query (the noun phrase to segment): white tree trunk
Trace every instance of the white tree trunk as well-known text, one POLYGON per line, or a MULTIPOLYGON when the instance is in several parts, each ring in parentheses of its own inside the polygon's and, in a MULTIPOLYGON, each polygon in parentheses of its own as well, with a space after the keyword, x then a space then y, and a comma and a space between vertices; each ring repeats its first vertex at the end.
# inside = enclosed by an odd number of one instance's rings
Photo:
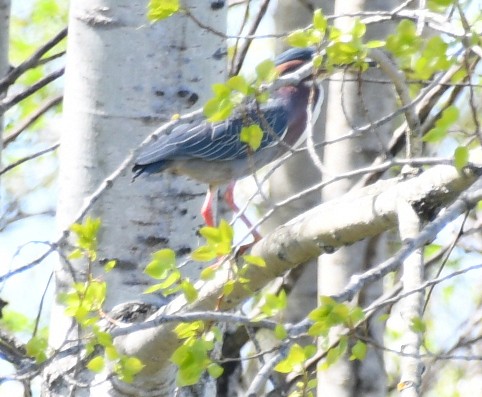
MULTIPOLYGON (((309 154, 305 151, 292 156, 283 166, 276 170, 269 180, 269 198, 275 203, 283 200, 320 182, 321 178, 320 174, 309 154)), ((305 265, 293 275, 296 280, 290 295, 286 312, 286 321, 295 322, 306 316, 317 304, 316 265, 313 261, 305 265)), ((311 23, 313 14, 310 7, 314 9, 322 7, 324 14, 330 14, 333 10, 333 2, 317 0, 305 2, 294 2, 290 0, 279 0, 274 17, 276 33, 287 32, 307 26, 311 23)), ((313 192, 276 210, 271 218, 266 223, 265 230, 271 230, 320 203, 320 197, 318 192, 313 192)), ((322 106, 319 118, 313 130, 314 134, 314 143, 323 142, 326 113, 326 106, 322 106)), ((327 100, 326 90, 328 85, 324 83, 325 95, 325 104, 327 100)), ((277 54, 285 49, 278 45, 277 54)), ((322 148, 316 151, 321 158, 322 148)))
MULTIPOLYGON (((394 109, 393 93, 391 87, 383 87, 378 84, 363 83, 361 93, 357 82, 341 82, 331 81, 328 93, 326 129, 325 139, 330 141, 344 135, 354 127, 366 124, 388 113, 394 109), (362 100, 365 106, 359 105, 362 100)), ((339 397, 384 396, 386 392, 386 382, 382 355, 377 351, 369 349, 366 359, 361 363, 349 361, 347 355, 327 370, 319 372, 318 381, 318 395, 335 395, 339 397)), ((361 273, 383 258, 383 243, 378 240, 372 241, 364 240, 349 247, 345 247, 331 255, 325 255, 320 258, 318 275, 320 295, 335 294, 344 288, 353 274, 361 273)), ((371 131, 365 137, 347 140, 326 147, 324 153, 324 166, 331 175, 336 175, 368 165, 377 154, 381 153, 392 129, 392 125, 388 123, 384 127, 371 131)), ((396 1, 336 1, 334 10, 336 15, 372 10, 390 10, 396 1)), ((356 180, 345 179, 323 188, 323 202, 342 196, 350 189, 356 180)), ((358 297, 357 305, 365 306, 382 292, 382 284, 378 283, 371 286, 358 297)), ((383 324, 376 319, 369 326, 370 336, 381 343, 383 336, 383 324)), ((385 36, 388 26, 380 25, 369 28, 366 40, 385 36)), ((381 77, 378 72, 369 72, 364 76, 381 77)), ((341 28, 346 21, 339 19, 334 23, 341 28)), ((341 72, 337 77, 343 79, 341 72)))
MULTIPOLYGON (((64 104, 64 127, 61 144, 58 230, 67 229, 84 201, 96 188, 148 134, 175 115, 196 108, 210 96, 209 85, 224 78, 225 59, 215 55, 224 53, 224 39, 198 27, 187 16, 177 15, 153 25, 146 18, 147 0, 75 0, 71 2, 64 104)), ((128 173, 120 178, 95 205, 91 215, 102 219, 102 230, 99 241, 98 263, 94 264, 94 273, 108 282, 107 310, 122 302, 145 299, 161 305, 164 297, 141 294, 153 281, 142 274, 150 254, 162 248, 169 247, 175 250, 180 260, 196 245, 195 238, 189 239, 202 223, 199 212, 206 187, 191 181, 166 175, 139 179, 131 183, 132 174, 128 173), (117 267, 105 276, 101 265, 104 260, 117 259, 117 267)), ((221 32, 225 30, 226 7, 211 7, 209 2, 183 1, 184 6, 205 23, 221 32)), ((57 347, 64 341, 71 320, 63 315, 63 307, 59 305, 53 309, 51 328, 51 343, 57 347)), ((160 395, 170 395, 174 380, 171 368, 156 378, 140 378, 139 391, 157 389, 160 395)), ((64 263, 57 270, 57 292, 70 290, 73 278, 64 263)), ((85 263, 74 266, 77 279, 85 282, 86 272, 85 263)), ((51 394, 63 395, 67 383, 61 382, 51 394)), ((200 269, 191 267, 185 274, 194 279, 200 269)), ((91 395, 106 395, 104 389, 91 395)), ((101 387, 111 388, 109 382, 101 387)))

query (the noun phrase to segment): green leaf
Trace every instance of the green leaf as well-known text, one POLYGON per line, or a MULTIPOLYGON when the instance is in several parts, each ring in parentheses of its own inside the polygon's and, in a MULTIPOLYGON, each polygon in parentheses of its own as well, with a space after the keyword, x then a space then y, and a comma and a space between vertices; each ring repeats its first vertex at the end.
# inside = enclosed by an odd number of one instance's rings
POLYGON ((433 143, 439 142, 444 139, 447 135, 447 129, 438 127, 434 127, 425 134, 422 139, 424 142, 428 142, 433 143))
POLYGON ((131 375, 135 375, 141 371, 145 366, 140 359, 134 356, 126 357, 123 361, 124 371, 129 374, 131 375))
POLYGON ((72 232, 76 235, 77 239, 77 243, 79 247, 86 250, 90 250, 95 251, 97 247, 97 235, 101 225, 101 221, 100 218, 93 218, 89 216, 85 220, 83 224, 73 224, 70 228, 72 232))
POLYGON ((83 251, 79 249, 75 249, 66 257, 70 260, 73 260, 82 258, 83 256, 83 251))
POLYGON ((315 69, 319 69, 321 66, 323 62, 323 56, 319 54, 317 54, 312 57, 313 66, 315 69))
POLYGON ((240 133, 240 141, 247 144, 254 152, 260 147, 263 136, 263 132, 258 124, 253 124, 248 126, 243 126, 240 133))
POLYGON ((94 333, 97 339, 98 344, 99 344, 104 347, 108 347, 113 345, 112 337, 111 334, 110 334, 106 332, 98 331, 94 333))
POLYGON ((106 273, 109 272, 114 269, 117 263, 117 261, 115 260, 109 260, 104 266, 104 270, 106 273))
POLYGON ((367 350, 367 347, 365 343, 359 340, 358 340, 352 348, 352 353, 350 357, 350 360, 357 360, 361 361, 365 358, 367 350))
POLYGON ((288 335, 286 330, 284 326, 281 324, 277 324, 275 328, 274 333, 277 339, 281 340, 285 339, 288 335))
MULTIPOLYGON (((210 267, 206 267, 201 271, 200 276, 201 280, 206 281, 213 279, 215 275, 216 270, 214 268, 210 267)), ((192 258, 195 260, 197 259, 192 258)))
POLYGON ((441 251, 442 247, 440 244, 436 244, 432 243, 433 244, 426 245, 424 248, 424 257, 428 258, 432 257, 437 254, 441 251))
POLYGON ((108 359, 112 361, 115 360, 116 360, 119 358, 119 354, 117 350, 114 346, 110 346, 105 348, 105 354, 108 359))
POLYGON ((152 259, 150 263, 145 267, 144 273, 151 277, 155 279, 163 279, 167 277, 172 269, 175 268, 176 261, 176 257, 175 252, 171 249, 163 249, 156 252, 151 255, 152 259))
POLYGON ((178 372, 176 380, 179 386, 188 386, 197 383, 203 372, 207 369, 211 362, 207 355, 208 349, 213 344, 206 344, 205 341, 197 339, 190 345, 185 344, 176 349, 171 357, 171 361, 178 366, 178 372))
POLYGON ((229 296, 232 292, 234 288, 234 284, 235 284, 234 280, 230 280, 226 282, 223 287, 223 295, 225 296, 229 296))
POLYGON ((275 366, 274 370, 281 373, 291 373, 293 368, 290 362, 286 360, 282 360, 275 366))
POLYGON ((262 257, 258 256, 248 255, 244 255, 243 258, 246 263, 259 267, 266 267, 266 263, 264 259, 262 257))
POLYGON ((245 95, 249 95, 248 94, 250 90, 250 86, 249 85, 243 76, 238 75, 232 77, 227 81, 226 86, 233 90, 240 92, 245 95))
POLYGON ((216 379, 217 378, 218 378, 223 374, 224 370, 220 365, 213 363, 211 363, 208 367, 207 369, 210 376, 216 379))
POLYGON ((274 370, 281 373, 287 373, 295 371, 300 371, 303 369, 302 365, 306 358, 304 349, 300 345, 295 343, 291 347, 289 352, 286 358, 280 362, 275 366, 274 370))
POLYGON ((267 315, 272 316, 278 313, 282 310, 286 308, 287 302, 287 297, 286 292, 282 289, 278 295, 267 293, 264 295, 265 303, 261 307, 261 311, 267 315))
POLYGON ((232 89, 226 84, 218 83, 214 83, 211 87, 212 90, 218 100, 229 98, 232 92, 232 89))
POLYGON ((465 146, 460 146, 455 149, 454 156, 454 164, 455 166, 459 171, 468 164, 469 156, 469 151, 467 147, 465 146))
POLYGON ((459 116, 459 112, 458 108, 454 105, 451 105, 444 110, 441 117, 437 122, 440 127, 449 127, 451 126, 458 120, 459 116))
POLYGON ((323 13, 321 9, 318 9, 314 11, 313 18, 313 24, 314 28, 318 30, 323 32, 326 30, 327 26, 327 20, 323 13))
POLYGON ((159 283, 161 289, 166 289, 170 287, 175 283, 181 278, 181 275, 179 271, 177 270, 174 271, 173 270, 163 282, 159 283))
POLYGON ((234 234, 234 230, 232 226, 224 219, 221 219, 220 223, 219 224, 220 238, 221 236, 220 242, 224 242, 231 246, 233 240, 234 234))
POLYGON ((312 357, 317 352, 317 348, 316 346, 312 344, 307 344, 309 345, 304 346, 304 352, 305 356, 307 359, 312 357))
POLYGON ((87 368, 91 371, 97 373, 99 373, 103 370, 105 366, 105 362, 104 357, 100 356, 96 356, 87 363, 87 368))
POLYGON ((181 283, 181 287, 184 295, 187 301, 190 303, 194 302, 197 298, 198 296, 198 292, 192 283, 187 280, 183 280, 181 283))
POLYGON ((362 308, 357 306, 350 310, 349 318, 347 322, 345 322, 345 325, 351 328, 354 328, 357 324, 357 323, 361 321, 365 318, 365 314, 362 308))
POLYGON ((118 362, 115 367, 114 370, 122 381, 128 383, 132 383, 136 374, 140 372, 144 366, 141 361, 137 358, 133 356, 123 356, 118 362))
POLYGON ((366 25, 357 18, 355 18, 351 34, 356 38, 360 38, 364 36, 366 32, 366 25))
POLYGON ((404 18, 398 25, 395 33, 387 37, 386 48, 402 61, 402 66, 406 67, 410 67, 410 57, 417 52, 422 44, 422 41, 417 32, 416 24, 404 18))
POLYGON ((197 335, 204 330, 204 325, 203 321, 199 320, 200 321, 196 321, 189 323, 182 323, 176 326, 174 330, 179 339, 186 339, 197 335))
POLYGON ((454 0, 430 0, 428 1, 428 5, 432 10, 433 8, 438 9, 439 6, 440 7, 444 8, 454 4, 454 0))
POLYGON ((150 294, 159 291, 161 288, 160 284, 155 284, 151 286, 150 286, 143 291, 143 294, 150 294))
POLYGON ((212 260, 216 258, 216 251, 210 246, 201 246, 193 251, 191 254, 191 258, 195 261, 202 262, 207 262, 212 260))
POLYGON ((447 70, 451 64, 447 56, 448 44, 444 42, 440 36, 435 36, 426 41, 422 52, 413 66, 415 72, 415 76, 421 79, 429 79, 435 72, 447 70))
POLYGON ((332 348, 327 352, 326 359, 320 367, 320 369, 324 369, 323 370, 328 368, 335 363, 343 356, 347 349, 348 345, 347 337, 345 336, 341 336, 339 342, 337 346, 332 348))
POLYGON ((147 16, 150 21, 153 22, 159 21, 167 18, 178 12, 180 7, 179 0, 150 0, 148 4, 148 11, 147 16))
POLYGON ((272 60, 265 60, 256 66, 256 72, 258 80, 258 81, 262 82, 269 83, 273 81, 278 77, 278 73, 272 60))
POLYGON ((386 42, 381 40, 373 40, 371 41, 370 41, 365 44, 366 48, 371 48, 369 49, 378 48, 385 46, 386 42))
POLYGON ((435 127, 428 132, 423 138, 423 141, 430 142, 437 142, 441 140, 446 137, 449 128, 458 120, 459 116, 459 111, 457 107, 452 105, 448 107, 442 112, 441 116, 435 123, 435 127))
POLYGON ((208 119, 208 121, 213 122, 217 122, 222 121, 228 118, 231 114, 234 108, 234 105, 230 99, 231 98, 221 98, 215 97, 206 102, 204 106, 204 114, 208 119))
POLYGON ((290 33, 286 39, 288 44, 293 47, 299 47, 304 48, 309 46, 312 45, 311 41, 310 32, 305 30, 298 29, 290 33))
POLYGON ((7 330, 13 332, 19 332, 26 331, 31 328, 30 325, 30 321, 28 317, 21 313, 6 309, 2 311, 3 316, 0 320, 0 322, 2 329, 7 330))
POLYGON ((46 338, 42 336, 34 336, 29 340, 25 346, 26 351, 27 355, 34 358, 37 363, 43 363, 47 358, 47 353, 48 343, 46 338))
POLYGON ((423 319, 416 317, 411 320, 410 329, 415 332, 420 333, 424 333, 426 330, 426 325, 423 319))
POLYGON ((201 261, 208 261, 218 257, 226 255, 230 253, 232 249, 232 242, 234 235, 233 229, 226 220, 222 219, 218 227, 202 227, 199 232, 207 241, 207 245, 200 247, 193 252, 191 256, 194 260, 201 261))

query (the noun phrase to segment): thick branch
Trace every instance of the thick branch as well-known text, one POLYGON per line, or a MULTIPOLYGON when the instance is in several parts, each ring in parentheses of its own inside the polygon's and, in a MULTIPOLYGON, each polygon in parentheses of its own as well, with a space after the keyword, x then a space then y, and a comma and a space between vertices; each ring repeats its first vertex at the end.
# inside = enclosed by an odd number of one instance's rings
MULTIPOLYGON (((235 283, 233 291, 229 296, 223 297, 223 287, 232 274, 228 269, 220 268, 214 280, 198 283, 199 299, 190 305, 181 297, 176 299, 153 316, 191 311, 214 310, 228 310, 238 305, 274 278, 322 253, 328 253, 337 248, 380 233, 397 226, 397 197, 402 197, 413 206, 421 216, 432 216, 434 210, 450 203, 476 180, 480 169, 474 168, 461 173, 451 166, 435 166, 419 176, 401 183, 396 179, 383 181, 342 198, 321 205, 303 214, 277 229, 253 247, 252 254, 263 257, 266 262, 266 268, 252 266, 244 276, 248 283, 235 283)), ((179 343, 172 331, 175 324, 163 324, 158 327, 134 333, 117 339, 118 346, 127 353, 138 356, 146 365, 143 376, 151 376, 168 365, 168 359, 179 343)), ((142 382, 142 375, 138 380, 142 382)))

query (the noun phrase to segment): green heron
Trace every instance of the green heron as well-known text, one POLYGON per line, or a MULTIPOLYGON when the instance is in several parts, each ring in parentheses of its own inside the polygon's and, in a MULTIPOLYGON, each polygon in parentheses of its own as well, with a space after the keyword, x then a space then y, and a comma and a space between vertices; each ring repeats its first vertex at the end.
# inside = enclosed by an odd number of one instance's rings
MULTIPOLYGON (((219 185, 235 181, 251 174, 282 156, 305 141, 308 124, 308 106, 312 106, 312 122, 316 121, 323 98, 323 92, 321 87, 311 75, 296 84, 283 86, 275 91, 268 102, 260 105, 254 101, 234 113, 225 121, 210 123, 203 117, 186 124, 178 125, 155 141, 145 147, 138 156, 133 167, 134 178, 143 173, 151 174, 168 170, 175 174, 185 175, 210 185, 201 213, 208 226, 213 226, 212 199, 219 185), (240 140, 240 131, 247 122, 259 125, 264 132, 259 148, 254 151, 245 143, 240 140)), ((286 50, 275 59, 275 64, 280 76, 293 72, 311 60, 316 50, 312 48, 286 50)), ((234 184, 229 185, 227 197, 232 199, 232 188, 234 184)))

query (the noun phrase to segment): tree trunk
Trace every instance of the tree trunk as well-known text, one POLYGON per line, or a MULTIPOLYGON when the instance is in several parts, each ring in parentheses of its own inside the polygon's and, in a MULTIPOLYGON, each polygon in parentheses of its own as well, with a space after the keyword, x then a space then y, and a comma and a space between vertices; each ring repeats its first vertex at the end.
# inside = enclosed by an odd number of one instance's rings
MULTIPOLYGON (((373 83, 367 83, 332 81, 337 78, 343 79, 343 74, 339 73, 329 83, 325 139, 330 141, 344 135, 354 128, 371 122, 392 111, 395 105, 392 88, 373 83)), ((350 361, 346 355, 327 370, 319 372, 318 381, 318 396, 331 395, 339 397, 382 396, 386 395, 386 379, 384 371, 383 358, 379 351, 369 349, 365 360, 358 362, 350 361)), ((383 258, 383 238, 371 240, 365 240, 344 248, 331 255, 320 257, 318 274, 320 295, 335 294, 344 288, 353 274, 363 272, 383 258)), ((377 155, 383 151, 393 126, 390 122, 379 128, 373 129, 363 137, 346 140, 326 146, 324 153, 324 165, 329 175, 338 175, 368 165, 377 155)), ((392 1, 359 1, 355 2, 337 1, 335 5, 335 15, 350 14, 372 10, 390 10, 398 2, 392 1)), ((324 187, 322 195, 323 202, 340 197, 350 189, 357 180, 351 179, 344 179, 324 187)), ((369 287, 359 295, 357 304, 364 307, 382 293, 382 282, 369 287)), ((368 336, 380 343, 383 342, 383 324, 375 317, 368 327, 368 336)), ((366 40, 385 37, 390 26, 381 24, 368 28, 366 40)), ((365 76, 377 78, 383 77, 376 71, 368 71, 365 76)), ((341 28, 347 21, 343 19, 337 19, 334 24, 341 28)))
MULTIPOLYGON (((133 149, 150 133, 177 113, 184 113, 197 107, 208 99, 210 84, 224 79, 225 58, 216 54, 225 54, 223 39, 198 27, 189 17, 179 14, 152 25, 146 18, 147 0, 113 0, 106 2, 95 0, 75 0, 71 2, 64 105, 64 129, 61 142, 58 223, 59 231, 68 228, 79 209, 101 182, 113 172, 133 149)), ((91 216, 102 218, 102 226, 98 244, 98 259, 93 265, 93 273, 109 283, 105 311, 123 302, 143 299, 159 306, 166 302, 160 294, 141 295, 153 281, 142 274, 151 253, 168 246, 176 251, 180 262, 198 243, 184 236, 194 236, 202 221, 198 215, 206 187, 186 179, 163 175, 139 179, 131 183, 132 174, 126 172, 97 202, 91 216), (111 273, 104 274, 102 264, 111 259, 117 259, 117 266, 111 273)), ((210 3, 202 3, 193 0, 183 2, 183 6, 216 30, 224 32, 226 7, 210 7, 210 3)), ((173 369, 170 365, 168 371, 156 377, 138 377, 137 391, 148 390, 158 395, 171 395, 174 382, 173 369)), ((51 324, 51 344, 57 347, 76 334, 67 335, 72 321, 63 314, 64 306, 56 305, 53 309, 51 324)), ((86 262, 76 261, 73 265, 74 275, 65 262, 57 268, 57 294, 71 289, 73 280, 86 281, 86 262)), ((47 378, 46 395, 64 395, 71 386, 61 375, 52 372, 47 378)), ((108 381, 94 389, 79 389, 76 395, 116 395, 108 381)), ((195 280, 201 269, 188 265, 185 275, 195 280)), ((68 254, 68 247, 64 247, 64 253, 68 254)))
MULTIPOLYGON (((321 176, 309 154, 305 151, 297 154, 288 159, 284 165, 277 170, 269 180, 269 198, 275 203, 283 200, 320 182, 321 176)), ((286 312, 286 321, 295 322, 300 320, 317 305, 317 292, 316 275, 317 271, 315 262, 310 262, 291 274, 294 284, 290 295, 286 312)), ((307 26, 311 23, 314 9, 321 7, 325 15, 333 12, 333 2, 316 0, 305 2, 295 2, 288 0, 279 1, 274 16, 276 33, 287 32, 307 26)), ((271 230, 320 203, 319 192, 312 192, 276 210, 273 215, 266 223, 265 230, 271 230)), ((326 113, 326 106, 323 105, 317 122, 314 128, 314 143, 323 142, 326 113)), ((323 84, 324 92, 324 102, 327 102, 327 84, 323 84)), ((317 155, 322 156, 322 149, 317 149, 317 155)), ((278 48, 277 53, 281 52, 285 48, 278 48)))

